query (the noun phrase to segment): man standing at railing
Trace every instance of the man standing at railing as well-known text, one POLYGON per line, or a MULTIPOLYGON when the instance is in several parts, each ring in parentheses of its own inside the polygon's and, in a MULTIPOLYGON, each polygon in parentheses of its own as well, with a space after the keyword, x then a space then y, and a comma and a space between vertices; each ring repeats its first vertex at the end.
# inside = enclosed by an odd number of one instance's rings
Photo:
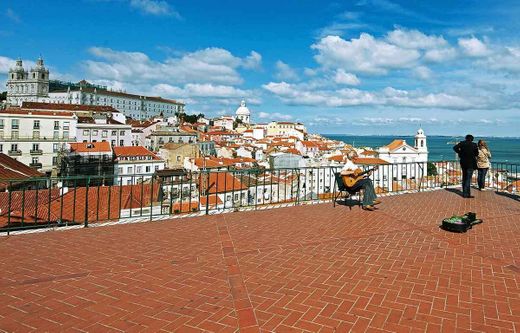
POLYGON ((453 147, 453 150, 458 154, 462 171, 462 190, 464 198, 474 198, 471 196, 470 189, 473 172, 477 167, 478 146, 473 142, 474 138, 472 135, 468 134, 465 138, 465 141, 462 141, 453 147))

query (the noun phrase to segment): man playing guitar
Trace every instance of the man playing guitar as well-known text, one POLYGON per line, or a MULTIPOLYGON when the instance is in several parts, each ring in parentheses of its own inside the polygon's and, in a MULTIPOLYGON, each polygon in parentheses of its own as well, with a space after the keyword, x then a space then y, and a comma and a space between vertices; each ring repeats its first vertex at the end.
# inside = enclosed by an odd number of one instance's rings
POLYGON ((349 159, 342 169, 341 173, 345 186, 349 188, 353 192, 359 192, 362 188, 364 193, 362 201, 362 209, 372 211, 376 208, 374 206, 380 203, 380 202, 377 198, 372 180, 369 177, 374 169, 372 169, 369 171, 364 171, 355 164, 349 159))

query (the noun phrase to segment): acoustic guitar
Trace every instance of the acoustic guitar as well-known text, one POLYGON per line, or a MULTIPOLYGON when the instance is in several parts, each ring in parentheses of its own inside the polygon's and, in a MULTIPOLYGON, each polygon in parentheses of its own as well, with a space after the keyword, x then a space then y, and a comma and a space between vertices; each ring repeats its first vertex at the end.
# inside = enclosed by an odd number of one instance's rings
POLYGON ((342 178, 344 183, 346 187, 352 187, 360 180, 364 178, 364 175, 369 173, 377 169, 378 168, 373 168, 362 172, 355 172, 357 171, 361 171, 361 169, 356 169, 353 173, 346 175, 342 175, 342 178))

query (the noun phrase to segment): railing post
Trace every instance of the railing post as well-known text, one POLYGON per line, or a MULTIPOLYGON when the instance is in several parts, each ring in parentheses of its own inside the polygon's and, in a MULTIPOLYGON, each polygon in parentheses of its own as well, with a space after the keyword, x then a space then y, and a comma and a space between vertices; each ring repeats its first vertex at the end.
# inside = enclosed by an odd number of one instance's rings
POLYGON ((207 180, 205 188, 206 194, 206 207, 205 212, 207 216, 209 213, 209 183, 210 181, 209 172, 207 172, 207 180))
POLYGON ((85 197, 85 210, 84 223, 84 227, 87 228, 88 226, 88 205, 89 191, 90 177, 91 176, 87 177, 87 181, 85 191, 86 192, 85 197))
MULTIPOLYGON (((151 183, 150 198, 150 221, 152 221, 153 217, 153 203, 155 191, 154 190, 154 178, 152 175, 151 179, 151 183)), ((157 192, 159 195, 160 188, 158 182, 158 192, 157 192)), ((181 204, 181 209, 182 207, 182 202, 181 204)), ((143 200, 143 196, 141 199, 143 200)), ((144 181, 143 182, 144 184, 144 181)), ((162 208, 162 205, 161 206, 162 208)))
MULTIPOLYGON (((7 234, 8 236, 10 232, 11 218, 11 214, 12 196, 12 183, 13 182, 9 181, 8 186, 8 215, 7 219, 8 227, 7 234)), ((22 205, 23 207, 23 204, 22 205)))

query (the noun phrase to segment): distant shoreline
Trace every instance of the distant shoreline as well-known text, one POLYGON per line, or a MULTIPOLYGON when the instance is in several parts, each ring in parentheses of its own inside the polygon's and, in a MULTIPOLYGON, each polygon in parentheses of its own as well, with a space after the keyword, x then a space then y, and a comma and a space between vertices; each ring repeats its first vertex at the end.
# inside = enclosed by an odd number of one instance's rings
MULTIPOLYGON (((330 136, 344 136, 367 137, 397 137, 395 138, 404 137, 413 137, 413 135, 407 134, 350 134, 328 133, 326 134, 322 133, 318 134, 325 137, 330 136)), ((514 139, 520 139, 520 136, 489 136, 485 135, 481 136, 474 134, 475 137, 490 138, 514 139)), ((438 137, 455 138, 459 138, 463 139, 466 134, 455 136, 457 135, 442 135, 428 134, 428 137, 438 137)))

